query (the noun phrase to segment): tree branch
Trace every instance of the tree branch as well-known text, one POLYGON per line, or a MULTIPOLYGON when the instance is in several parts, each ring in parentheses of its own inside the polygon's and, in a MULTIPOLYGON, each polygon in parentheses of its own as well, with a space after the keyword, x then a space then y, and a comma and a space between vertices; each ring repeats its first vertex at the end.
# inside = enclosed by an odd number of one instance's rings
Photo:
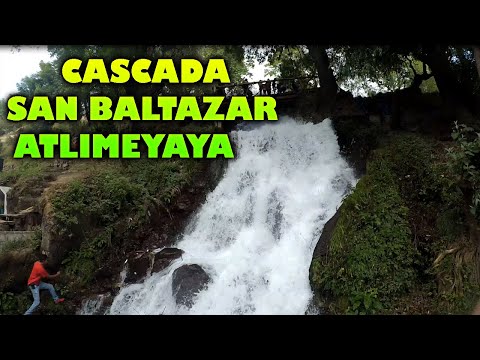
POLYGON ((283 56, 283 50, 284 52, 285 47, 282 46, 280 49, 280 53, 278 57, 278 58, 281 62, 282 54, 283 56))

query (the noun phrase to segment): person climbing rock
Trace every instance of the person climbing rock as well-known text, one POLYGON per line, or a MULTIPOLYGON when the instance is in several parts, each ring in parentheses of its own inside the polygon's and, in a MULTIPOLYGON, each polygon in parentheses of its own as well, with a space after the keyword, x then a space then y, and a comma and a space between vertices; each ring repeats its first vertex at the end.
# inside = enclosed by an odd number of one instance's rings
POLYGON ((54 301, 57 304, 64 302, 64 298, 59 298, 55 290, 53 285, 42 281, 44 279, 53 279, 59 276, 61 272, 51 275, 44 269, 47 264, 47 255, 42 255, 40 260, 35 262, 34 264, 27 284, 31 291, 33 296, 34 301, 30 307, 25 313, 24 315, 31 315, 40 304, 40 290, 48 290, 54 301))

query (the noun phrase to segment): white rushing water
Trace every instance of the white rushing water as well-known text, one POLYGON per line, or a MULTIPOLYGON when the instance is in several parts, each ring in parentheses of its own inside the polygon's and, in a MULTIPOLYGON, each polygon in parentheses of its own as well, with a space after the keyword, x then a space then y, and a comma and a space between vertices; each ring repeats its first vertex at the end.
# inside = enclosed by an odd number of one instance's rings
POLYGON ((343 198, 356 182, 352 169, 340 155, 336 136, 329 118, 318 124, 300 122, 287 117, 281 117, 276 123, 269 122, 232 132, 232 139, 237 146, 236 159, 230 162, 222 180, 200 208, 180 240, 175 246, 185 251, 184 255, 165 270, 148 277, 143 283, 125 286, 115 298, 110 309, 111 314, 304 314, 313 295, 309 284, 308 273, 313 251, 324 224, 335 213, 343 198), (172 274, 175 269, 185 264, 198 264, 209 274, 211 280, 207 287, 196 296, 194 305, 190 309, 176 305, 172 293, 172 274))

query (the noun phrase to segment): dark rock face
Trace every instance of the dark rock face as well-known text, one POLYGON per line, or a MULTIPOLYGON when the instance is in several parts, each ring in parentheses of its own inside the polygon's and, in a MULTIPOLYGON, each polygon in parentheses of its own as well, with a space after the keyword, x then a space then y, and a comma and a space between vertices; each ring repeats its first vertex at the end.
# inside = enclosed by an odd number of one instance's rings
POLYGON ((125 279, 125 283, 133 283, 138 282, 146 276, 148 271, 150 267, 150 257, 148 253, 144 253, 139 256, 133 257, 128 260, 128 269, 127 274, 125 279))
POLYGON ((342 154, 353 168, 357 177, 363 176, 366 171, 366 166, 367 158, 371 151, 376 148, 380 137, 382 136, 382 128, 371 121, 368 115, 354 115, 350 116, 337 116, 332 119, 339 146, 342 154))
POLYGON ((159 252, 154 255, 154 260, 152 269, 152 273, 156 273, 161 271, 168 267, 174 260, 181 257, 184 251, 176 248, 165 248, 159 252))
POLYGON ((34 263, 38 259, 34 250, 28 248, 7 252, 0 255, 0 292, 6 292, 10 291, 17 292, 28 290, 27 286, 27 282, 34 263))
POLYGON ((166 268, 176 259, 182 256, 185 251, 175 248, 166 248, 155 254, 148 252, 141 253, 141 254, 129 257, 128 262, 128 268, 124 283, 128 284, 141 282, 150 272, 153 273, 159 272, 166 268))
POLYGON ((37 226, 41 226, 42 222, 42 215, 38 212, 29 212, 31 213, 27 213, 23 216, 19 217, 15 224, 15 230, 27 231, 31 231, 35 229, 37 226))
POLYGON ((337 211, 326 223, 323 229, 319 239, 314 250, 313 259, 319 258, 319 257, 327 255, 330 242, 333 235, 334 230, 340 215, 341 206, 337 211))
POLYGON ((210 280, 210 278, 206 272, 197 264, 192 264, 190 265, 185 265, 180 267, 173 272, 172 283, 172 291, 177 304, 181 304, 190 307, 193 305, 193 298, 210 280))
MULTIPOLYGON (((327 221, 323 229, 319 239, 315 247, 309 269, 309 279, 311 287, 314 288, 314 283, 312 280, 312 267, 315 259, 321 258, 327 255, 329 250, 329 246, 337 223, 341 212, 342 206, 340 206, 336 213, 327 221)), ((315 294, 314 302, 316 303, 318 302, 317 295, 319 294, 315 294)), ((318 305, 314 305, 315 307, 318 305)))

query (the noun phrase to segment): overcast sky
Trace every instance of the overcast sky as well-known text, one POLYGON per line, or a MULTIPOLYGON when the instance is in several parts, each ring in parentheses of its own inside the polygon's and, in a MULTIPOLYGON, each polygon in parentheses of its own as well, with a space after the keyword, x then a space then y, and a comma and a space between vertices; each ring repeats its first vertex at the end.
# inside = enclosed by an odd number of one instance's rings
POLYGON ((46 62, 50 61, 51 59, 47 50, 46 46, 22 46, 20 51, 12 50, 12 46, 2 45, 0 47, 0 99, 4 98, 8 95, 17 92, 16 84, 21 81, 21 79, 40 70, 39 64, 42 60, 46 62))

